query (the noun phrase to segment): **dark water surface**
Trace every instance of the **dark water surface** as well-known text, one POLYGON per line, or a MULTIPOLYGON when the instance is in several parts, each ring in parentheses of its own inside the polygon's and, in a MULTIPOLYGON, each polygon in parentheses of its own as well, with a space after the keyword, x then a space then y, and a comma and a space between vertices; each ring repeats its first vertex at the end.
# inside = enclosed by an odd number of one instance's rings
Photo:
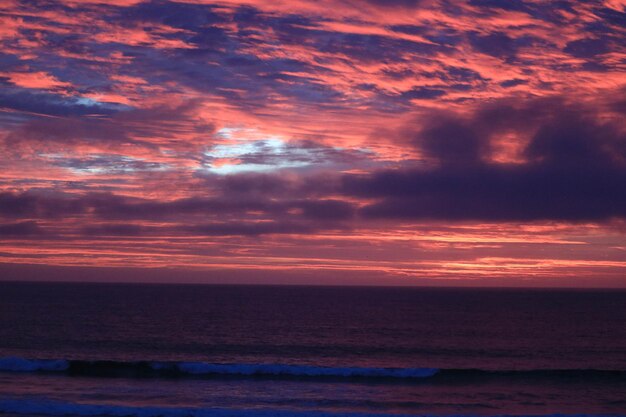
POLYGON ((259 416, 387 414, 434 415, 544 415, 561 414, 626 415, 626 291, 308 287, 215 286, 0 283, 0 413, 11 415, 222 416, 259 416))

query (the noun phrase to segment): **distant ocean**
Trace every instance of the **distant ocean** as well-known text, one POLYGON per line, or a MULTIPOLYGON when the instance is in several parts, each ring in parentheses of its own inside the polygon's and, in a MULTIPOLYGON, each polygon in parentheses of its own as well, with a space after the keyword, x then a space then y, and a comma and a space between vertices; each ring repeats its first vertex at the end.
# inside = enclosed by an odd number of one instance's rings
POLYGON ((307 417, 416 415, 425 416, 478 416, 565 415, 626 416, 626 291, 482 289, 218 286, 12 283, 0 283, 0 414, 11 416, 78 416, 179 417, 187 416, 248 417, 307 417))

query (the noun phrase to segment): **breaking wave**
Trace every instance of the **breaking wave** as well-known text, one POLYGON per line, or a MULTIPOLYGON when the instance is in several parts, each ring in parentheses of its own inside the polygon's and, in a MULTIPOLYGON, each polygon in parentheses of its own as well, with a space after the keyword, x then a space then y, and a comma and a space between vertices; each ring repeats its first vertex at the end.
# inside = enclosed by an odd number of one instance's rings
POLYGON ((443 369, 424 367, 397 368, 357 367, 328 367, 308 365, 278 364, 229 364, 193 362, 125 361, 54 359, 30 359, 15 357, 0 358, 0 372, 25 372, 58 373, 74 376, 162 378, 207 378, 230 377, 289 378, 336 378, 406 380, 421 380, 435 377, 439 379, 506 378, 541 378, 626 379, 626 370, 569 369, 507 370, 459 369, 443 369))
POLYGON ((0 359, 0 371, 9 372, 57 372, 71 375, 106 376, 164 377, 205 376, 284 377, 307 377, 352 378, 401 378, 405 379, 430 377, 436 374, 439 370, 434 368, 379 368, 357 367, 325 367, 305 365, 265 364, 223 364, 196 362, 168 362, 146 361, 129 362, 115 361, 102 361, 31 359, 12 357, 0 359))

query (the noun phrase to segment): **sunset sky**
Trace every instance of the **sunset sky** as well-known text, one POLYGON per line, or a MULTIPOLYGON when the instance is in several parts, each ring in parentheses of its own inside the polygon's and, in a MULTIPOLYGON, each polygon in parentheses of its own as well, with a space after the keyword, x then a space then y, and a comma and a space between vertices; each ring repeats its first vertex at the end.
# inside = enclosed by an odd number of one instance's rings
POLYGON ((137 0, 1 0, 0 13, 0 279, 48 279, 179 282, 243 282, 308 284, 505 285, 626 287, 626 1, 362 0, 141 1, 137 0))

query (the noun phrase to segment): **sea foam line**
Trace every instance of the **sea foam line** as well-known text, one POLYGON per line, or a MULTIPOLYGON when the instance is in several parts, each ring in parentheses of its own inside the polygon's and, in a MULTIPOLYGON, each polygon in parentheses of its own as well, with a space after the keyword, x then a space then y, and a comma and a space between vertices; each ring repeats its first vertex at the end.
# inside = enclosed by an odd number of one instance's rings
MULTIPOLYGON (((209 408, 175 407, 145 407, 114 405, 72 403, 44 400, 0 399, 0 413, 9 413, 19 415, 64 416, 68 415, 90 417, 102 416, 121 417, 435 417, 426 415, 391 414, 373 413, 356 413, 348 412, 344 413, 313 411, 264 410, 209 408)), ((547 414, 540 417, 626 417, 626 415, 606 414, 547 414)), ((478 415, 451 415, 446 417, 482 417, 478 415)), ((521 415, 500 415, 491 417, 526 417, 521 415)))

